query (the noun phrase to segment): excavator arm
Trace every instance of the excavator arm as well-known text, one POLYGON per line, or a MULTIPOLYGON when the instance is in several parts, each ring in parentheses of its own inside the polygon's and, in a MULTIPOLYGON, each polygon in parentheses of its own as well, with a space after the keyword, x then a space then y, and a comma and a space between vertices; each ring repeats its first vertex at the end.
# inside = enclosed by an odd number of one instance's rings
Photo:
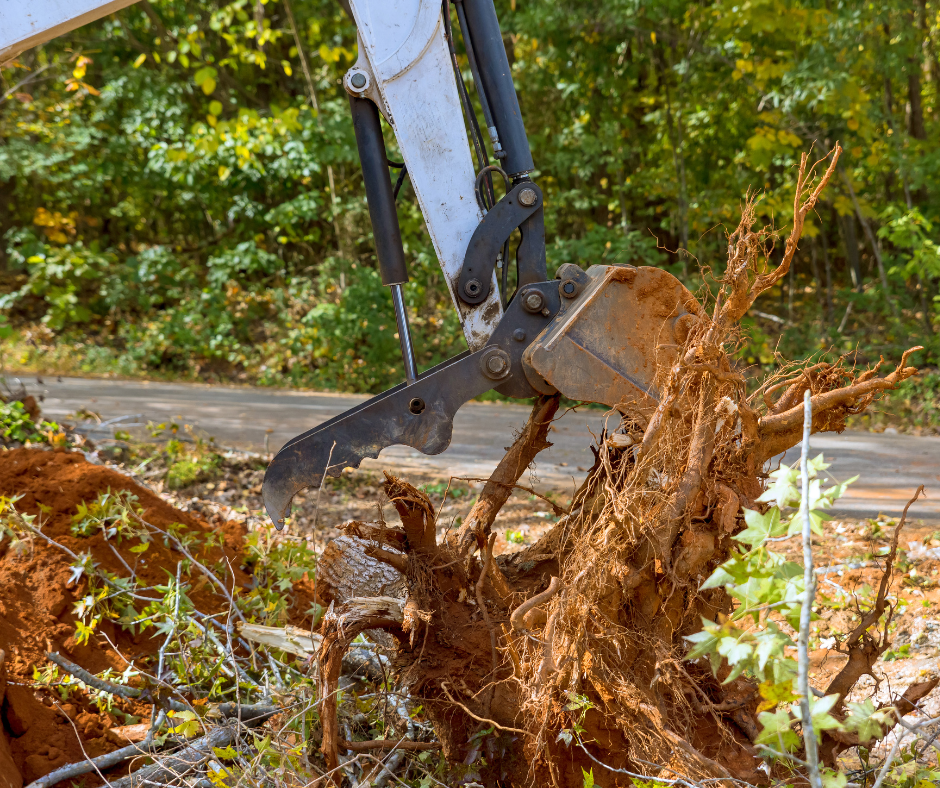
MULTIPOLYGON (((493 0, 348 0, 358 33, 358 60, 342 79, 349 98, 382 283, 390 287, 403 358, 404 383, 289 441, 270 462, 262 489, 267 512, 279 529, 288 521, 293 495, 399 443, 431 455, 445 451, 451 440, 454 415, 463 403, 491 389, 518 399, 559 392, 573 399, 599 402, 642 419, 656 407, 658 385, 698 320, 696 300, 673 276, 657 268, 622 266, 561 266, 552 281, 547 275, 543 193, 532 177, 534 165, 493 0), (422 373, 417 369, 403 293, 408 276, 389 167, 410 178, 468 345, 467 352, 422 373), (457 64, 455 36, 460 33, 484 119, 481 127, 457 64), (382 117, 393 130, 404 162, 389 162, 382 133, 382 117), (509 238, 518 231, 516 290, 508 294, 509 238), (497 200, 493 176, 501 177, 506 192, 497 200)), ((18 0, 0 0, 0 63, 27 48, 131 4, 132 0, 32 0, 25 11, 18 0)))

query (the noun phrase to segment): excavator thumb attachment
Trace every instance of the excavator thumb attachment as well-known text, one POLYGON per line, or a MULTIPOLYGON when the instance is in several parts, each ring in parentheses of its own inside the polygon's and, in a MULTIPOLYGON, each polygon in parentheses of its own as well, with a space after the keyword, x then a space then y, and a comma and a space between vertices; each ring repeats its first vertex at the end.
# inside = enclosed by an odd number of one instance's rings
POLYGON ((432 369, 411 386, 402 384, 293 439, 281 449, 269 465, 263 484, 263 497, 266 510, 278 529, 283 527, 290 512, 291 499, 303 488, 320 486, 325 476, 339 476, 346 467, 358 467, 365 457, 377 458, 382 449, 398 444, 410 446, 428 455, 438 454, 449 446, 453 429, 453 417, 464 402, 492 388, 493 382, 479 373, 479 358, 486 349, 475 354, 465 353, 432 369))
POLYGON ((411 384, 401 384, 291 440, 277 454, 268 467, 261 491, 266 510, 278 529, 285 525, 294 495, 304 488, 318 488, 325 476, 339 476, 346 467, 358 467, 365 457, 377 458, 382 449, 395 445, 407 445, 429 455, 441 453, 449 446, 452 436, 454 415, 465 402, 493 388, 508 396, 523 398, 538 395, 527 382, 522 366, 525 338, 538 335, 558 311, 560 304, 557 283, 541 282, 525 288, 524 298, 514 299, 485 346, 476 352, 466 352, 423 373, 411 384), (538 309, 530 308, 538 300, 538 309))

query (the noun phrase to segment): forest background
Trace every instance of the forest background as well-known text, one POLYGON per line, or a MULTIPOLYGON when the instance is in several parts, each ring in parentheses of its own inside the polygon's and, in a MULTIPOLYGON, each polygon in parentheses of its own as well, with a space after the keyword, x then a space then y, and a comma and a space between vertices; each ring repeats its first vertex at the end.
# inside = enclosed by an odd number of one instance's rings
MULTIPOLYGON (((27 53, 0 71, 0 305, 4 368, 240 382, 376 392, 400 382, 402 374, 390 297, 380 283, 342 74, 356 61, 356 31, 337 0, 238 0, 234 2, 147 0, 27 53)), ((806 228, 791 274, 758 301, 737 354, 743 368, 770 367, 777 349, 791 358, 855 351, 860 364, 896 357, 913 343, 926 346, 916 363, 935 368, 940 360, 940 5, 933 1, 663 0, 652 4, 632 0, 496 0, 545 201, 549 266, 630 263, 666 267, 694 289, 707 286, 748 189, 763 192, 758 215, 768 223, 789 216, 800 153, 814 144, 820 156, 838 140, 846 148, 837 177, 806 228)), ((464 349, 462 337, 413 193, 406 184, 398 205, 412 282, 406 287, 420 366, 425 368, 464 349)), ((940 375, 906 384, 907 399, 922 402, 913 418, 940 422, 940 375)), ((469 67, 458 42, 459 60, 469 85, 469 67)), ((399 158, 392 134, 386 129, 391 158, 399 158)))

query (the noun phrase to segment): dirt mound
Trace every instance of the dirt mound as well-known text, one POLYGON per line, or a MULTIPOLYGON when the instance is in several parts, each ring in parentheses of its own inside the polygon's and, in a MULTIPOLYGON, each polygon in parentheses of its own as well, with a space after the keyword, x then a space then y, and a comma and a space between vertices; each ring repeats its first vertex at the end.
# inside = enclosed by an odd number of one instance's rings
MULTIPOLYGON (((159 642, 145 633, 135 635, 112 623, 104 621, 86 645, 77 643, 74 604, 88 588, 84 577, 69 586, 72 558, 66 553, 36 537, 25 551, 9 549, 10 539, 0 540, 0 647, 4 654, 0 679, 3 731, 0 741, 0 788, 17 788, 66 763, 82 760, 84 750, 91 758, 122 745, 108 729, 122 723, 115 715, 99 713, 97 708, 72 698, 56 707, 50 694, 32 690, 33 669, 45 664, 45 651, 59 651, 93 673, 112 668, 121 673, 127 666, 127 660, 142 661, 159 649, 159 642)), ((222 532, 222 543, 200 554, 200 560, 213 563, 224 556, 234 569, 236 588, 247 588, 252 578, 239 568, 245 527, 219 520, 210 524, 176 509, 120 472, 88 462, 80 452, 17 449, 0 453, 0 496, 19 496, 15 506, 20 513, 36 516, 44 534, 78 554, 89 552, 100 567, 123 577, 129 574, 121 559, 133 566, 143 586, 165 583, 184 556, 155 539, 143 555, 129 552, 130 542, 107 541, 100 532, 90 537, 74 536, 71 531, 72 519, 81 503, 93 502, 102 492, 128 491, 137 497, 144 519, 161 529, 178 522, 190 533, 222 532)), ((189 595, 198 609, 210 613, 225 609, 225 600, 195 575, 189 595)), ((132 710, 135 714, 145 713, 148 707, 132 710)))

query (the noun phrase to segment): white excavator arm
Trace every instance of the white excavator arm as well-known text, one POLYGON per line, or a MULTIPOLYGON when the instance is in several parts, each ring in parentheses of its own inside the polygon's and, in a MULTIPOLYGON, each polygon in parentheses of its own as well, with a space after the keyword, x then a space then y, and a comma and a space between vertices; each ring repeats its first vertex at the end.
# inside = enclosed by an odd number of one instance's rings
MULTIPOLYGON (((439 0, 349 0, 359 33, 359 62, 345 75, 344 86, 351 95, 372 99, 394 131, 444 276, 449 284, 465 337, 472 351, 482 347, 503 314, 494 271, 488 297, 480 304, 467 304, 456 296, 457 285, 469 241, 483 216, 475 196, 475 172, 464 124, 464 119, 439 0)), ((21 52, 130 5, 137 0, 0 0, 0 63, 10 60, 21 52)), ((397 302, 401 291, 393 289, 397 302)))
POLYGON ((136 0, 37 0, 0 0, 0 65, 6 64, 22 52, 135 3, 136 0))
POLYGON ((443 24, 441 3, 436 0, 349 0, 359 32, 359 60, 343 79, 347 92, 372 99, 393 129, 443 272, 450 287, 468 345, 473 351, 483 346, 502 315, 495 273, 489 295, 484 303, 471 306, 457 297, 458 281, 470 239, 483 217, 474 192, 476 173, 472 161, 457 86, 443 24), (363 88, 356 88, 352 78, 361 73, 367 79, 363 88))

